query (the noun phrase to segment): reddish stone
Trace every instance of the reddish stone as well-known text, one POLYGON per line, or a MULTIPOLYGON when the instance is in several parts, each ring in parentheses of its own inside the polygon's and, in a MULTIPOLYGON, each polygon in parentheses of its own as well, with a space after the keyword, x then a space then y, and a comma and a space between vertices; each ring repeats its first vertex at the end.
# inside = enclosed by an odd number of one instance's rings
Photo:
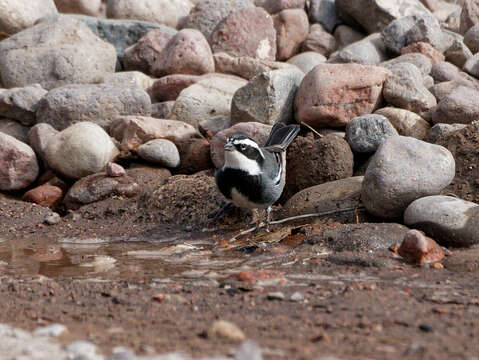
POLYGON ((288 10, 284 10, 273 17, 275 27, 277 36, 277 60, 282 61, 287 60, 298 53, 302 42, 307 38, 309 31, 309 23, 307 15, 303 9, 290 9, 288 10))
POLYGON ((236 274, 232 274, 230 277, 237 279, 237 280, 252 283, 262 282, 269 281, 285 281, 284 275, 282 272, 275 270, 265 270, 259 269, 261 270, 256 270, 244 271, 236 274))
POLYGON ((113 177, 119 177, 125 175, 126 173, 125 169, 120 165, 112 162, 108 162, 106 166, 106 172, 108 176, 113 177))
POLYGON ((178 96, 183 89, 203 79, 201 76, 195 75, 175 74, 171 74, 163 77, 155 81, 151 89, 152 95, 156 101, 161 102, 170 101, 174 101, 178 96))
POLYGON ((318 23, 310 26, 309 33, 303 43, 302 42, 301 51, 304 52, 311 51, 319 53, 327 57, 335 51, 336 51, 338 46, 337 41, 334 36, 329 33, 318 23))
POLYGON ((205 138, 191 138, 184 141, 180 141, 177 145, 181 161, 177 171, 181 173, 192 174, 204 170, 212 168, 213 166, 210 154, 210 144, 205 138))
POLYGON ((433 47, 431 44, 423 42, 417 42, 409 44, 409 45, 401 49, 401 54, 414 53, 420 53, 426 56, 430 59, 432 64, 444 61, 445 60, 445 56, 433 47))
POLYGON ((440 246, 432 239, 424 235, 423 232, 416 230, 411 230, 406 233, 403 241, 398 250, 399 255, 410 262, 420 264, 430 263, 439 261, 444 258, 445 255, 440 246))
POLYGON ((63 197, 63 191, 60 187, 47 184, 44 184, 30 190, 23 195, 22 200, 25 201, 35 203, 48 208, 54 209, 58 206, 61 201, 63 197))

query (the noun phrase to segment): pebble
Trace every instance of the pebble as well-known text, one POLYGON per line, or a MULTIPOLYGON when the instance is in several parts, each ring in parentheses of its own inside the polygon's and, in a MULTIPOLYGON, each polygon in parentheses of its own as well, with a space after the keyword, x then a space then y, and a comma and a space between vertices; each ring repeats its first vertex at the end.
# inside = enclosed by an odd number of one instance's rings
POLYGON ((105 358, 97 353, 97 346, 92 343, 86 341, 78 340, 66 346, 65 350, 68 354, 70 360, 102 360, 105 358))
POLYGON ((122 176, 126 174, 126 170, 120 165, 112 162, 108 162, 106 166, 106 172, 108 176, 113 177, 118 177, 122 176))
POLYGON ((424 235, 421 231, 415 230, 410 230, 405 234, 404 239, 398 250, 399 255, 411 262, 419 264, 424 264, 436 262, 441 260, 444 258, 445 254, 436 242, 432 239, 424 235))
POLYGON ((58 337, 59 336, 68 331, 68 330, 64 325, 60 324, 52 324, 47 326, 38 328, 33 331, 33 336, 37 336, 58 337))
POLYGON ((281 301, 286 299, 285 294, 282 292, 271 292, 267 294, 267 299, 270 300, 277 300, 281 301))
POLYGON ((174 168, 180 165, 180 155, 176 146, 174 143, 166 139, 155 139, 147 142, 141 145, 137 148, 137 152, 140 157, 146 161, 152 163, 156 164, 170 168, 174 168))
POLYGON ((212 339, 218 338, 231 341, 238 342, 244 341, 246 337, 242 330, 235 324, 231 322, 224 320, 216 320, 210 327, 206 332, 207 336, 212 339))
POLYGON ((58 213, 54 212, 55 213, 48 214, 44 219, 44 223, 46 223, 48 225, 54 225, 58 224, 61 220, 61 216, 58 213))
POLYGON ((368 153, 375 152, 381 143, 388 137, 398 135, 397 131, 391 124, 387 118, 381 115, 374 114, 370 114, 354 118, 346 125, 346 134, 345 138, 353 151, 360 153, 368 153))
POLYGON ((304 300, 304 295, 302 293, 298 292, 294 292, 290 297, 290 301, 296 302, 300 302, 304 300))

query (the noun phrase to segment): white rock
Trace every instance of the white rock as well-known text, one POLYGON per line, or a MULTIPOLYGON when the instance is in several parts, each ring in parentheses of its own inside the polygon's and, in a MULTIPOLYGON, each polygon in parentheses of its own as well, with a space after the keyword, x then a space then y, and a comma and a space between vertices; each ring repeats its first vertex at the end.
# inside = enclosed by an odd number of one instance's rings
POLYGON ((33 333, 33 335, 38 336, 57 337, 67 331, 67 329, 64 325, 60 324, 53 324, 46 326, 37 328, 33 333))
POLYGON ((179 166, 180 162, 180 155, 176 145, 172 142, 166 139, 155 139, 145 143, 137 148, 138 155, 146 161, 172 168, 179 166))
POLYGON ((13 34, 30 27, 39 19, 45 16, 57 14, 57 10, 53 1, 54 0, 0 0, 0 31, 9 34, 13 34))

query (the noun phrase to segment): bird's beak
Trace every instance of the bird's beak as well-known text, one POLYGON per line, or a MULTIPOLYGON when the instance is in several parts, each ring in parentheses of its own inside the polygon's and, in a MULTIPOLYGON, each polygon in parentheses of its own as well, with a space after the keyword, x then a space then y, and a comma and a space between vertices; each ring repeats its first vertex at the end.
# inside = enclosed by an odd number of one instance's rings
POLYGON ((234 146, 231 142, 227 142, 224 146, 224 150, 227 151, 232 151, 234 150, 234 146))

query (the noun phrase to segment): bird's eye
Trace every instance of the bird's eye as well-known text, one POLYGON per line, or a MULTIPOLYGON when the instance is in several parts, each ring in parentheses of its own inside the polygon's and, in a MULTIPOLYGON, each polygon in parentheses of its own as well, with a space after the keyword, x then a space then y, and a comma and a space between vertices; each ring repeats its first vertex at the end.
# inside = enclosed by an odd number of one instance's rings
POLYGON ((243 144, 240 144, 240 150, 244 151, 246 148, 247 147, 243 144))

